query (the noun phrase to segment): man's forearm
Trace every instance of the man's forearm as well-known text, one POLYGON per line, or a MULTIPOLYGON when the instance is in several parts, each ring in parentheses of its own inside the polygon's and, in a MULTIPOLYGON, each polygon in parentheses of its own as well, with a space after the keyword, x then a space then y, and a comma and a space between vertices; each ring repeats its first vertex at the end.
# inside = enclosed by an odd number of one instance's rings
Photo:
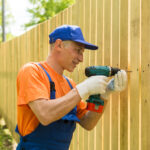
POLYGON ((62 97, 58 98, 54 100, 46 100, 42 99, 36 100, 32 102, 29 103, 29 105, 32 110, 35 114, 39 120, 43 125, 47 125, 59 119, 64 116, 69 112, 79 103, 81 99, 76 89, 74 87, 69 93, 62 97))
POLYGON ((87 130, 90 130, 94 128, 101 117, 102 115, 108 102, 108 101, 105 100, 104 102, 104 106, 103 111, 102 113, 100 113, 89 111, 82 117, 79 124, 84 128, 87 130))
POLYGON ((48 104, 51 105, 51 109, 49 106, 49 112, 51 112, 52 112, 52 114, 50 113, 51 115, 54 114, 52 115, 56 117, 53 118, 59 119, 65 115, 69 112, 79 103, 81 99, 76 89, 74 89, 76 88, 72 89, 69 93, 64 96, 57 99, 56 98, 56 102, 59 102, 54 104, 53 101, 48 101, 52 104, 48 104))

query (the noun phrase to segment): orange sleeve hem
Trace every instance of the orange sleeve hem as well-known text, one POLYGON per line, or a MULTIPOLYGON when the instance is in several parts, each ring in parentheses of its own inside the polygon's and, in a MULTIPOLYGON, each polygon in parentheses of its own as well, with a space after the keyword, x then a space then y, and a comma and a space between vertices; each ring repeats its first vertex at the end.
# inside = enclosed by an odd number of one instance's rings
POLYGON ((19 99, 18 104, 17 102, 18 107, 20 105, 25 105, 29 103, 30 102, 40 99, 50 99, 47 97, 44 96, 46 95, 42 95, 38 96, 33 97, 35 96, 33 96, 29 97, 27 102, 25 102, 23 97, 18 97, 19 99))

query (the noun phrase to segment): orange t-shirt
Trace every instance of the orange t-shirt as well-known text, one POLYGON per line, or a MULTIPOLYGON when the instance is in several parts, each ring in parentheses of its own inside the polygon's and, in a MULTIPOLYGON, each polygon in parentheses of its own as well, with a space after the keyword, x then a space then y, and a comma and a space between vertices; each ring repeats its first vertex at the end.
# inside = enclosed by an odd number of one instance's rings
MULTIPOLYGON (((46 74, 42 68, 37 64, 39 63, 28 63, 23 66, 20 70, 17 77, 17 118, 18 128, 21 135, 24 136, 30 133, 35 130, 35 128, 39 125, 39 121, 32 111, 28 105, 29 102, 36 100, 40 98, 46 99, 50 100, 50 85, 49 80, 46 74)), ((56 72, 45 62, 40 62, 40 63, 49 74, 52 80, 55 84, 56 94, 56 98, 62 97, 66 94, 71 90, 69 85, 65 78, 61 75, 56 72)), ((81 101, 77 106, 77 117, 80 118, 87 112, 86 107, 86 103, 85 103, 81 101)), ((69 79, 73 87, 75 87, 75 83, 70 79, 69 79)))

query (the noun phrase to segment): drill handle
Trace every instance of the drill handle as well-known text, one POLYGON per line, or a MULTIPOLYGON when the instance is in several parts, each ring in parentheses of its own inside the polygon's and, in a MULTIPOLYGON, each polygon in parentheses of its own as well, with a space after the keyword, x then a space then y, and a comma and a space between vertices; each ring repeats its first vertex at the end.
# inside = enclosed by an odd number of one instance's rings
POLYGON ((100 94, 96 94, 98 95, 93 95, 89 96, 89 99, 85 101, 87 101, 87 110, 88 110, 100 113, 102 112, 104 104, 104 101, 100 98, 100 94))

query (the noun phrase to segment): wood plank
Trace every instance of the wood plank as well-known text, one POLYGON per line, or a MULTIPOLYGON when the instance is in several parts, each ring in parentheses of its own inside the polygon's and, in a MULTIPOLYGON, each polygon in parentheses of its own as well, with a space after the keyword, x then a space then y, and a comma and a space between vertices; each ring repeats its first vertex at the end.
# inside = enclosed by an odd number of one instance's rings
POLYGON ((40 32, 40 60, 46 60, 48 52, 48 44, 47 29, 47 22, 42 23, 40 25, 40 30, 39 28, 40 32))
POLYGON ((63 12, 63 24, 68 24, 68 15, 69 7, 67 10, 66 8, 63 12))
POLYGON ((9 73, 10 71, 9 84, 10 84, 8 90, 9 88, 10 92, 9 98, 11 101, 9 107, 8 107, 10 112, 10 116, 9 120, 10 124, 10 130, 12 133, 14 129, 13 126, 13 120, 12 119, 14 115, 14 110, 13 106, 14 102, 13 95, 13 77, 12 79, 13 75, 13 63, 12 59, 13 53, 11 52, 13 52, 12 48, 13 44, 12 46, 12 41, 13 40, 9 41, 10 48, 9 51, 10 49, 9 54, 10 52, 9 58, 10 56, 9 65, 9 73))
POLYGON ((8 123, 8 119, 7 112, 8 112, 7 105, 7 96, 8 98, 7 91, 8 86, 7 82, 8 84, 7 79, 7 56, 8 58, 7 52, 8 46, 6 42, 5 44, 5 50, 4 54, 5 58, 4 61, 4 65, 5 79, 5 84, 4 89, 5 87, 4 91, 5 89, 4 94, 5 94, 4 97, 4 116, 6 123, 8 123))
POLYGON ((79 3, 80 2, 76 2, 76 4, 72 5, 72 20, 71 24, 74 25, 79 25, 79 18, 78 14, 80 14, 79 3))
POLYGON ((25 51, 26 53, 26 43, 24 43, 24 35, 21 35, 20 38, 20 47, 21 53, 20 60, 21 60, 20 64, 21 66, 25 63, 26 55, 22 55, 24 54, 25 51))
MULTIPOLYGON (((128 5, 128 1, 120 1, 120 68, 123 69, 127 69, 128 67, 128 10, 129 12, 128 5)), ((120 137, 119 148, 122 150, 127 150, 128 148, 128 115, 128 89, 125 90, 125 91, 120 94, 120 127, 120 137)))
MULTIPOLYGON (((112 67, 118 67, 120 66, 119 57, 120 59, 119 54, 120 54, 119 51, 119 14, 120 16, 119 7, 119 0, 115 0, 117 1, 112 1, 112 67)), ((116 150, 118 149, 118 145, 119 137, 118 138, 119 132, 119 102, 120 98, 118 93, 114 93, 113 95, 112 93, 111 110, 111 144, 110 142, 112 150, 116 150)))
MULTIPOLYGON (((111 44, 110 46, 111 40, 111 1, 109 0, 105 0, 104 3, 104 65, 106 65, 110 66, 111 64, 111 44)), ((103 128, 104 126, 103 131, 103 149, 106 150, 110 148, 110 122, 111 124, 110 119, 110 100, 109 100, 103 115, 104 115, 103 128)))
POLYGON ((31 58, 30 46, 30 33, 29 30, 26 34, 27 39, 26 37, 27 41, 26 39, 27 44, 26 42, 27 46, 26 53, 28 57, 27 58, 27 62, 30 62, 31 60, 30 56, 31 58))
POLYGON ((130 4, 131 5, 131 9, 130 28, 130 40, 131 38, 130 47, 130 64, 132 72, 130 78, 130 141, 129 145, 130 149, 139 149, 139 100, 140 94, 139 96, 140 91, 139 86, 139 75, 140 57, 140 22, 140 0, 132 0, 130 4))
POLYGON ((62 13, 61 11, 58 15, 58 25, 57 23, 58 26, 62 25, 62 19, 61 21, 62 17, 61 19, 62 13))
POLYGON ((39 55, 40 43, 40 39, 39 34, 40 36, 39 30, 40 26, 39 28, 39 24, 36 28, 34 28, 33 32, 34 36, 33 34, 34 42, 34 50, 33 48, 34 52, 34 61, 37 61, 35 62, 39 61, 39 55))
MULTIPOLYGON (((89 7, 90 11, 90 17, 89 15, 90 24, 90 31, 89 29, 90 35, 90 41, 91 43, 96 45, 97 43, 97 27, 96 29, 97 25, 97 13, 96 11, 97 5, 96 1, 97 2, 96 0, 92 1, 92 0, 90 2, 90 9, 89 7)), ((92 66, 96 64, 96 51, 94 50, 90 50, 90 66, 92 66)))
MULTIPOLYGON (((17 77, 16 77, 17 75, 15 67, 16 67, 16 63, 14 62, 16 62, 15 57, 16 53, 15 55, 15 41, 13 38, 12 43, 12 71, 13 69, 12 76, 12 81, 13 79, 12 88, 12 96, 11 94, 12 101, 12 105, 11 109, 13 110, 13 117, 11 119, 13 124, 12 127, 12 133, 13 137, 17 140, 19 139, 19 135, 16 134, 15 129, 17 122, 17 98, 16 94, 17 96, 16 81, 17 77)), ((21 52, 23 53, 26 51, 24 50, 21 52)))
POLYGON ((34 29, 35 28, 31 29, 29 35, 30 33, 30 46, 29 44, 30 48, 30 61, 33 62, 34 62, 34 48, 35 44, 34 39, 34 29))
MULTIPOLYGON (((4 75, 3 82, 3 89, 2 87, 3 91, 3 95, 2 93, 3 97, 2 110, 2 114, 4 118, 5 107, 6 97, 5 99, 6 95, 5 96, 6 92, 6 89, 5 91, 6 83, 6 79, 4 75)), ((4 56, 2 60, 3 60, 3 66, 2 64, 3 68, 3 73, 6 74, 5 67, 6 69, 5 65, 6 67, 6 59, 4 56)), ((6 46, 3 42, 2 46, 3 52, 3 56, 7 55, 5 54, 6 50, 6 46)))
POLYGON ((149 81, 150 73, 150 68, 149 70, 150 64, 150 57, 149 59, 150 53, 150 44, 149 40, 150 36, 150 15, 149 11, 150 7, 150 1, 148 0, 143 0, 145 1, 141 1, 142 7, 142 21, 141 26, 142 24, 141 39, 141 61, 141 130, 141 149, 144 150, 148 150, 150 147, 150 125, 150 93, 149 95, 150 87, 150 79, 149 81))
POLYGON ((9 113, 11 113, 10 108, 10 104, 12 103, 7 101, 10 99, 10 87, 9 89, 10 85, 10 67, 9 69, 10 66, 10 42, 8 42, 6 43, 7 47, 6 45, 7 49, 6 47, 6 57, 5 55, 6 59, 6 63, 7 61, 6 66, 6 93, 7 91, 6 100, 6 111, 5 111, 7 118, 6 119, 8 128, 10 129, 11 127, 10 118, 11 114, 9 113), (7 55, 8 54, 9 52, 9 55, 7 55))
POLYGON ((97 53, 96 56, 96 64, 98 65, 102 65, 104 61, 103 54, 104 54, 103 50, 104 52, 104 41, 103 37, 104 33, 103 27, 104 29, 104 20, 103 22, 104 18, 104 12, 103 1, 101 1, 97 0, 97 42, 96 42, 99 48, 96 53, 97 53))
MULTIPOLYGON (((15 131, 15 126, 17 122, 17 95, 16 82, 16 78, 18 70, 18 65, 17 67, 18 61, 18 39, 16 38, 13 39, 13 46, 14 44, 13 48, 14 46, 13 51, 13 65, 14 63, 13 67, 14 73, 13 77, 14 83, 13 84, 14 94, 13 98, 15 102, 13 105, 14 113, 15 118, 13 119, 14 129, 15 131)), ((13 137, 14 135, 15 141, 16 139, 18 143, 19 140, 19 135, 18 137, 17 133, 14 132, 13 137)), ((22 53, 24 53, 23 51, 22 53)))
MULTIPOLYGON (((3 45, 1 42, 0 47, 0 64, 2 67, 0 67, 0 74, 1 72, 0 77, 1 77, 0 80, 0 95, 4 96, 3 95, 2 92, 3 94, 3 87, 2 89, 3 82, 2 77, 3 67, 3 57, 4 59, 3 54, 3 45)), ((0 106, 0 118, 2 118, 2 106, 3 100, 1 97, 0 102, 1 105, 0 106)))

